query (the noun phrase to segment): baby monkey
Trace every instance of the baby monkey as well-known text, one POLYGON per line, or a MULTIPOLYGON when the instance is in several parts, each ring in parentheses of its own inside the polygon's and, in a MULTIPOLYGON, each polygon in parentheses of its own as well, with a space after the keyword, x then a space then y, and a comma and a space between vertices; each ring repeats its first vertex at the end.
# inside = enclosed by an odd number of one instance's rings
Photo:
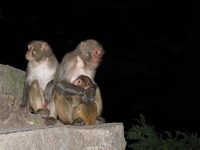
MULTIPOLYGON (((88 125, 104 123, 105 121, 105 119, 99 116, 98 115, 96 99, 96 97, 94 97, 94 100, 85 102, 81 100, 81 96, 67 96, 66 99, 62 99, 56 100, 56 108, 61 108, 62 105, 63 109, 57 109, 59 118, 64 124, 83 125, 88 125), (66 113, 71 114, 71 118, 67 117, 70 115, 65 115, 66 113)), ((89 77, 82 75, 81 75, 71 83, 75 84, 74 85, 84 88, 85 90, 91 87, 95 87, 96 86, 89 77)))

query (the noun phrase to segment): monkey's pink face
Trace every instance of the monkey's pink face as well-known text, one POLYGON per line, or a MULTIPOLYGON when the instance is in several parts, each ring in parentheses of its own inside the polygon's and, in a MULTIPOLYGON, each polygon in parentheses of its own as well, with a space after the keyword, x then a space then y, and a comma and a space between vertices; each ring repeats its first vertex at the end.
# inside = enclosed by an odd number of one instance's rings
MULTIPOLYGON (((85 89, 87 89, 93 86, 90 84, 85 85, 83 80, 82 79, 78 77, 77 79, 72 82, 74 85, 82 87, 85 89)), ((86 82, 86 81, 85 80, 85 82, 86 82)))
POLYGON ((82 84, 82 80, 78 78, 79 79, 77 79, 74 81, 72 83, 77 86, 81 86, 82 84))
POLYGON ((92 66, 96 66, 95 67, 99 65, 100 62, 103 54, 104 53, 103 49, 101 49, 95 48, 91 53, 91 57, 92 55, 90 62, 89 62, 92 66))

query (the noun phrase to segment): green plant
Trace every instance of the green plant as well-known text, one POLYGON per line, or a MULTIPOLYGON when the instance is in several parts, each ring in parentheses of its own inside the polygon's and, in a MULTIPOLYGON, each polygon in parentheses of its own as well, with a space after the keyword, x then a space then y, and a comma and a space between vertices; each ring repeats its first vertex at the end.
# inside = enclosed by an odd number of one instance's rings
POLYGON ((138 122, 138 125, 133 125, 126 135, 127 139, 131 141, 131 144, 128 144, 128 147, 132 148, 134 150, 200 150, 200 139, 197 134, 184 133, 184 132, 179 131, 175 131, 173 135, 172 134, 172 133, 168 131, 160 133, 158 133, 156 132, 154 127, 150 125, 146 124, 145 119, 146 118, 142 115, 140 115, 141 119, 136 121, 138 122))

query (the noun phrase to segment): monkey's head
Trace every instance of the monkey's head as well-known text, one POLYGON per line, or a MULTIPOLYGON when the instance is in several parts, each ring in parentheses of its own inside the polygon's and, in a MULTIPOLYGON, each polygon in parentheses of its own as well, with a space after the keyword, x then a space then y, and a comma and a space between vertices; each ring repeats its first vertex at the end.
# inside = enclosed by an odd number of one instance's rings
POLYGON ((53 53, 51 47, 49 46, 47 42, 43 41, 31 41, 28 45, 28 51, 26 53, 25 58, 29 61, 38 61, 48 58, 46 57, 50 57, 53 53))
POLYGON ((104 53, 103 47, 102 46, 99 42, 95 40, 90 39, 88 40, 83 41, 78 45, 77 49, 79 52, 81 58, 86 62, 88 66, 96 68, 99 64, 102 58, 102 56, 104 53))
POLYGON ((80 75, 77 79, 72 82, 73 84, 81 87, 85 89, 86 89, 94 85, 92 81, 88 76, 80 75))

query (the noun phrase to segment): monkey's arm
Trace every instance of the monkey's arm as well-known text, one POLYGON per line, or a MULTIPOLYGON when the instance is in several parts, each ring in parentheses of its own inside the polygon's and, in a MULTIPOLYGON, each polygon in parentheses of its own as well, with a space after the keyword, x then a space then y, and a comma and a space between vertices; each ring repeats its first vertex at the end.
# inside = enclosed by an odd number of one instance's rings
POLYGON ((77 95, 81 96, 84 92, 84 89, 73 84, 66 81, 61 81, 57 83, 56 82, 54 89, 55 90, 59 92, 65 96, 70 96, 77 95))
POLYGON ((51 80, 47 85, 44 92, 45 99, 45 103, 50 103, 52 97, 54 86, 54 80, 51 80))
POLYGON ((75 85, 66 81, 60 81, 60 82, 55 84, 54 90, 58 91, 59 92, 65 96, 70 96, 77 95, 81 96, 81 98, 84 102, 91 101, 94 99, 95 91, 96 90, 95 86, 91 87, 87 89, 85 89, 81 87, 75 85))

